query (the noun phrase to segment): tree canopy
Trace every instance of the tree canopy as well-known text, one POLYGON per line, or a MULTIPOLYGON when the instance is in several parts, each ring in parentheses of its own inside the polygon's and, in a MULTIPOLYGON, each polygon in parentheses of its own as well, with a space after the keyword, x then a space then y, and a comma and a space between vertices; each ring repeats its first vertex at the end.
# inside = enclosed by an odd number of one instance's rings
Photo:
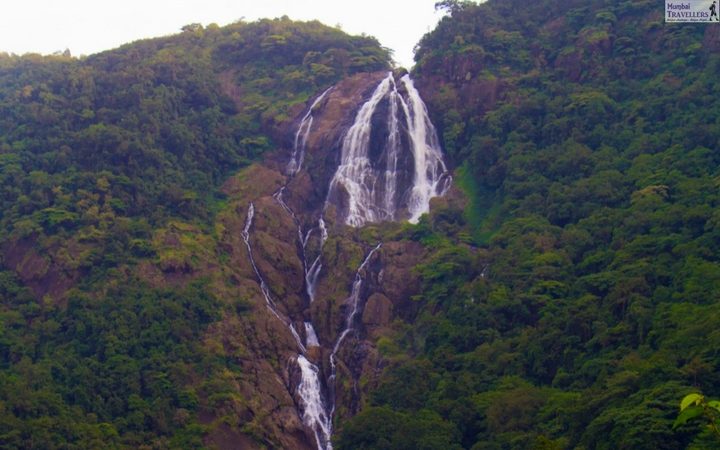
POLYGON ((390 363, 370 397, 368 409, 341 428, 338 448, 382 448, 387 437, 432 411, 451 441, 428 448, 517 449, 644 449, 717 448, 718 441, 692 421, 672 429, 682 396, 700 390, 712 398, 718 396, 718 346, 720 274, 717 222, 720 130, 720 101, 714 93, 720 61, 712 27, 662 24, 662 8, 652 1, 590 1, 524 2, 509 0, 454 8, 417 46, 415 75, 457 174, 455 181, 469 199, 464 211, 438 209, 406 235, 434 249, 434 255, 416 269, 424 281, 415 314, 396 325, 394 338, 382 342, 390 363), (369 411, 379 411, 388 418, 384 438, 370 430, 369 411))
POLYGON ((283 19, 239 22, 226 27, 187 25, 179 35, 137 42, 79 60, 63 54, 50 56, 0 54, 0 342, 0 445, 4 448, 200 448, 207 430, 199 418, 201 411, 219 411, 234 399, 233 385, 226 371, 237 362, 208 352, 207 328, 225 314, 247 314, 248 307, 242 298, 218 298, 216 281, 204 276, 180 285, 154 283, 138 276, 148 262, 181 274, 198 264, 198 255, 212 247, 213 219, 226 200, 219 187, 230 176, 287 139, 277 128, 291 119, 310 97, 351 73, 389 68, 390 55, 373 37, 354 37, 316 22, 301 23, 283 19))

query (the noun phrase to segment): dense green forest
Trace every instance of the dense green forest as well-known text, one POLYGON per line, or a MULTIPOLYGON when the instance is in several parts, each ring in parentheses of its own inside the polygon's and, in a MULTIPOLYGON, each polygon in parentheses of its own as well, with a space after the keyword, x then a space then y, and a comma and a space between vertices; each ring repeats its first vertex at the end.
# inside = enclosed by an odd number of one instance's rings
POLYGON ((190 264, 171 252, 159 253, 153 239, 158 229, 192 229, 213 235, 212 218, 225 201, 217 186, 287 137, 277 131, 311 96, 352 73, 389 68, 389 53, 373 38, 351 36, 316 22, 301 23, 282 18, 220 27, 191 25, 175 36, 138 42, 79 60, 68 56, 0 55, 0 259, 5 269, 0 275, 0 447, 29 449, 78 448, 194 448, 202 445, 198 414, 202 405, 213 409, 231 388, 222 379, 222 370, 234 363, 228 358, 210 357, 199 342, 208 326, 227 310, 243 312, 247 306, 216 297, 202 278, 185 287, 152 285, 138 277, 138 264, 146 259, 168 266, 190 264))
MULTIPOLYGON (((720 398, 720 99, 718 89, 720 34, 716 25, 664 24, 662 2, 647 0, 489 0, 481 4, 462 1, 439 2, 448 14, 418 44, 413 75, 441 136, 461 202, 437 202, 419 224, 376 226, 370 234, 420 243, 432 256, 414 269, 422 280, 421 292, 377 341, 385 367, 358 416, 337 425, 337 449, 708 449, 720 446, 717 436, 698 419, 673 428, 681 398, 693 391, 720 398)), ((282 18, 220 27, 191 24, 174 36, 137 42, 86 58, 0 55, 0 448, 203 448, 209 427, 201 417, 211 413, 267 446, 269 433, 228 405, 245 403, 228 373, 240 371, 237 357, 214 349, 207 331, 223 317, 250 315, 248 299, 223 296, 216 276, 208 272, 176 284, 155 282, 141 273, 149 262, 180 276, 197 268, 221 232, 215 220, 229 205, 220 185, 237 172, 289 144, 287 131, 308 100, 348 75, 389 69, 392 55, 372 37, 349 35, 316 22, 301 23, 282 18), (172 247, 175 239, 192 251, 172 247)), ((228 264, 219 250, 212 264, 228 264)))
POLYGON ((391 364, 365 410, 343 427, 339 448, 608 449, 718 448, 718 437, 696 420, 673 430, 680 399, 690 391, 720 396, 720 264, 719 166, 720 122, 718 35, 714 27, 663 23, 662 1, 574 0, 530 2, 512 1, 445 2, 451 10, 435 30, 422 39, 416 52, 416 73, 444 139, 444 144, 469 201, 462 215, 453 210, 437 211, 408 235, 435 249, 433 258, 417 268, 426 283, 415 314, 396 325, 396 334, 380 344, 391 364))

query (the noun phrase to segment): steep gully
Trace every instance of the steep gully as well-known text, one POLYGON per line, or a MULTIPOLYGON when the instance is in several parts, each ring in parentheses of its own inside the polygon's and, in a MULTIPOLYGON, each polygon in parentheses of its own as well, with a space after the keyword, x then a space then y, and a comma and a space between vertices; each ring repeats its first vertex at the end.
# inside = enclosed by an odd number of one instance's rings
MULTIPOLYGON (((329 232, 323 216, 328 208, 334 208, 344 223, 352 227, 358 227, 371 222, 402 220, 417 221, 422 214, 428 212, 430 198, 444 194, 452 181, 443 160, 437 135, 418 92, 409 76, 405 75, 397 82, 391 72, 377 86, 368 100, 363 103, 342 139, 339 162, 327 189, 327 197, 316 223, 303 232, 303 222, 283 199, 288 183, 273 193, 273 198, 292 219, 297 228, 297 249, 303 265, 307 307, 315 301, 317 280, 322 270, 322 254, 329 232), (308 245, 314 234, 318 243, 315 258, 309 258, 308 245)), ((356 271, 349 296, 345 301, 346 313, 342 328, 338 332, 327 358, 330 370, 322 371, 322 352, 310 351, 321 346, 311 318, 301 320, 304 340, 295 326, 294 320, 280 311, 254 258, 251 237, 255 208, 254 202, 250 202, 242 235, 251 264, 267 306, 271 313, 287 327, 295 341, 298 354, 294 361, 300 369, 300 380, 297 386, 289 386, 290 391, 297 394, 303 423, 313 432, 317 449, 332 450, 333 417, 336 407, 335 393, 338 355, 349 334, 358 332, 357 323, 363 307, 363 285, 371 260, 381 247, 382 242, 370 249, 356 271)), ((291 180, 302 168, 316 110, 331 91, 332 86, 315 99, 301 120, 294 136, 292 154, 285 171, 291 180)), ((353 379, 355 391, 358 381, 353 379)))

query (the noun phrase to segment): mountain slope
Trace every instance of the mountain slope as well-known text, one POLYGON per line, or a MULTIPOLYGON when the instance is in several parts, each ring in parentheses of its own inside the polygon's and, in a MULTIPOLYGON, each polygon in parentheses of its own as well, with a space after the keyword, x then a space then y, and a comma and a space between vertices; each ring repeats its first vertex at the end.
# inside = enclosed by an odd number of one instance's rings
POLYGON ((188 26, 180 35, 138 42, 80 60, 59 56, 0 56, 0 299, 2 362, 0 366, 0 441, 4 448, 113 448, 189 448, 232 445, 307 448, 309 442, 292 398, 275 377, 284 332, 268 318, 248 261, 241 243, 227 240, 225 229, 241 231, 248 197, 276 187, 282 176, 249 164, 273 150, 290 146, 292 122, 310 96, 352 73, 388 69, 390 56, 372 37, 352 37, 316 22, 298 23, 284 18, 219 27, 188 26))
POLYGON ((437 215, 418 227, 417 238, 434 251, 417 270, 423 280, 423 292, 417 296, 418 310, 382 345, 390 364, 370 398, 369 407, 347 423, 339 439, 339 448, 419 448, 448 448, 453 445, 476 449, 525 448, 714 448, 713 437, 693 424, 672 430, 680 397, 696 389, 717 397, 719 284, 718 200, 720 105, 717 94, 718 27, 663 23, 662 4, 642 1, 596 1, 522 2, 510 0, 471 4, 451 1, 453 11, 418 45, 416 82, 425 97, 469 202, 465 210, 437 215), (438 430, 433 436, 425 434, 431 423, 438 430))
POLYGON ((334 397, 337 448, 516 449, 715 448, 713 437, 693 423, 672 430, 679 398, 695 389, 717 398, 719 301, 718 157, 718 27, 663 24, 661 5, 647 1, 491 1, 479 5, 449 0, 450 15, 419 43, 414 77, 440 133, 456 185, 415 224, 389 222, 353 229, 328 212, 329 238, 304 239, 327 200, 327 183, 338 163, 339 139, 389 68, 389 55, 373 38, 351 37, 323 25, 278 19, 216 27, 187 26, 181 35, 139 42, 85 59, 0 56, 0 363, 0 442, 6 448, 314 448, 313 432, 302 420, 297 345, 311 341, 301 326, 310 317, 322 344, 302 353, 325 376, 334 372, 328 356, 346 321, 355 278, 364 281, 355 303, 365 307, 338 358, 338 381, 325 381, 324 392, 334 397), (285 172, 298 126, 308 111, 317 115, 304 170, 291 177, 285 172), (307 304, 307 257, 318 253, 326 267, 317 280, 317 302, 307 304), (332 84, 336 89, 314 108, 314 100, 332 84))

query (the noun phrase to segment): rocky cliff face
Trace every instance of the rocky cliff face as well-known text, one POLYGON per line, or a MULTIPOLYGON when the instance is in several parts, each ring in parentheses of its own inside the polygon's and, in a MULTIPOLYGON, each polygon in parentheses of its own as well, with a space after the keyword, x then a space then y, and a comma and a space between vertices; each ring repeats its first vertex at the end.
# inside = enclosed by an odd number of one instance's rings
MULTIPOLYGON (((227 449, 250 436, 249 442, 286 448, 311 448, 327 445, 327 440, 307 416, 308 401, 299 388, 304 376, 297 359, 303 357, 317 369, 319 403, 336 422, 357 412, 384 365, 374 342, 385 333, 396 314, 406 308, 420 283, 412 269, 424 258, 424 250, 417 242, 388 240, 384 229, 394 224, 357 228, 347 226, 345 204, 328 199, 328 193, 342 156, 343 140, 358 112, 388 73, 368 73, 352 76, 333 87, 312 109, 313 123, 306 137, 302 165, 289 171, 287 165, 297 141, 296 131, 309 111, 299 111, 297 120, 287 127, 287 147, 270 156, 264 163, 253 165, 227 182, 223 188, 230 201, 217 220, 217 251, 226 261, 220 269, 208 261, 205 267, 194 271, 222 271, 217 283, 224 296, 237 295, 252 304, 252 314, 242 315, 229 314, 211 329, 207 338, 208 351, 228 354, 237 359, 239 371, 228 374, 238 395, 230 408, 237 423, 220 423, 227 410, 205 415, 205 421, 213 426, 208 442, 227 449), (243 239, 243 230, 247 230, 247 245, 243 239)), ((384 146, 377 135, 386 133, 387 103, 373 119, 372 152, 384 146)), ((175 269, 154 269, 170 278, 175 269)))
MULTIPOLYGON (((209 280, 209 290, 224 303, 222 318, 209 327, 201 343, 207 357, 230 362, 221 374, 187 382, 199 393, 199 420, 207 426, 206 444, 219 448, 281 448, 304 449, 327 447, 333 425, 357 413, 385 365, 375 343, 389 331, 394 318, 412 309, 411 299, 421 285, 413 268, 426 257, 426 251, 419 243, 398 238, 402 220, 408 219, 419 209, 412 209, 414 178, 420 175, 427 181, 421 199, 427 209, 429 197, 446 191, 450 180, 442 160, 417 159, 438 149, 434 133, 412 133, 426 125, 417 121, 425 116, 412 99, 409 84, 400 81, 403 74, 360 73, 343 80, 296 111, 296 118, 280 128, 282 148, 227 180, 221 189, 228 198, 210 230, 176 219, 153 231, 146 253, 153 255, 134 264, 121 264, 117 271, 119 279, 141 280, 152 287, 181 287, 199 278, 209 280), (371 193, 370 202, 392 206, 392 211, 349 224, 351 197, 346 184, 333 182, 347 152, 346 137, 363 107, 385 82, 387 88, 365 122, 370 174, 352 181, 371 193), (289 170, 288 164, 297 151, 298 131, 309 116, 313 122, 302 137, 302 163, 289 170), (298 363, 303 358, 315 372, 316 398, 308 397, 308 372, 298 363), (307 415, 311 400, 319 410, 315 422, 307 415), (387 170, 391 152, 399 153, 392 171, 387 170), (389 181, 396 181, 392 197, 388 193, 389 181), (396 113, 403 116, 393 124, 390 116, 396 113)), ((39 297, 61 302, 80 276, 78 262, 92 246, 74 237, 63 247, 55 241, 38 243, 31 237, 3 244, 4 262, 39 297)))

